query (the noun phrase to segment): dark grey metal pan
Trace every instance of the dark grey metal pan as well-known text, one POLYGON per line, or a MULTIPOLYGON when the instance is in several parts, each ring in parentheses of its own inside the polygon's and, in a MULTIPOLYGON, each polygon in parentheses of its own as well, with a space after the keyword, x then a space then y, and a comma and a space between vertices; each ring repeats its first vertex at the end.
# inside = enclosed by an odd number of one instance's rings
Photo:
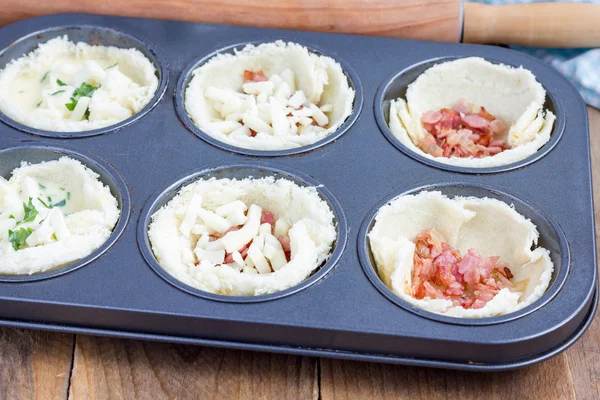
MULTIPOLYGON (((147 38, 158 57, 162 77, 173 77, 152 108, 134 117, 137 122, 115 127, 112 133, 69 139, 59 135, 33 136, 9 121, 0 126, 0 148, 34 149, 49 146, 87 155, 124 178, 130 200, 130 217, 106 253, 68 274, 31 282, 0 282, 0 323, 5 325, 134 338, 402 364, 492 371, 522 367, 551 357, 571 345, 588 327, 597 304, 595 239, 588 123, 585 106, 575 88, 550 66, 521 53, 501 48, 380 38, 86 15, 55 15, 26 20, 0 29, 0 49, 14 58, 31 49, 18 45, 33 33, 74 25, 93 27, 98 32, 122 32, 128 36, 147 38), (300 286, 273 298, 231 302, 183 289, 161 275, 144 240, 149 214, 165 199, 158 194, 171 193, 191 172, 234 165, 248 165, 297 176, 303 182, 322 185, 321 193, 335 202, 340 237, 333 262, 300 286), (468 323, 435 318, 403 306, 370 279, 363 265, 368 254, 360 228, 368 225, 374 209, 395 195, 434 186, 455 193, 466 187, 478 188, 471 194, 496 193, 535 221, 559 266, 553 284, 546 296, 523 313, 468 323), (336 139, 293 154, 282 153, 275 157, 216 145, 200 134, 182 115, 180 94, 190 68, 216 51, 241 43, 280 40, 297 42, 342 61, 357 91, 354 114, 336 139), (545 88, 557 118, 552 140, 532 158, 512 166, 492 171, 461 171, 422 161, 400 149, 386 131, 384 103, 400 78, 434 60, 478 55, 493 61, 529 68, 545 88)), ((0 170, 4 176, 10 167, 0 151, 0 170)))

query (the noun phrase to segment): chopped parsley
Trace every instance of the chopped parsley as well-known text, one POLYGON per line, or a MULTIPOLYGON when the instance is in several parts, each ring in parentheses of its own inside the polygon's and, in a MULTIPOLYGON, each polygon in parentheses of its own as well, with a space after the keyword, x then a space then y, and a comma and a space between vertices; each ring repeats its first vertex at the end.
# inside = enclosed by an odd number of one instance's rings
POLYGON ((105 70, 107 70, 114 67, 118 65, 118 62, 114 63, 114 64, 110 66, 105 68, 105 70))
POLYGON ((74 91, 73 96, 87 97, 91 97, 94 91, 98 89, 100 86, 95 87, 85 82, 81 84, 81 86, 74 91))
MULTIPOLYGON (((70 98, 70 103, 64 104, 69 111, 73 111, 77 105, 78 101, 80 97, 92 97, 93 93, 101 86, 96 87, 84 82, 80 86, 80 87, 75 89, 72 96, 70 98)), ((89 119, 89 107, 84 114, 85 119, 89 119)))
POLYGON ((38 199, 46 208, 50 209, 56 207, 62 207, 66 205, 66 203, 67 199, 71 199, 70 198, 70 192, 68 192, 67 197, 68 198, 62 200, 53 204, 52 203, 52 199, 49 195, 47 198, 47 204, 45 201, 38 197, 38 199))
POLYGON ((52 239, 56 240, 57 242, 58 240, 58 239, 55 232, 54 234, 53 232, 52 237, 52 239))
POLYGON ((38 183, 40 189, 46 189, 46 186, 42 185, 44 184, 38 183))
POLYGON ((23 203, 24 212, 25 212, 24 218, 20 223, 32 222, 38 214, 38 212, 34 205, 32 203, 32 199, 30 196, 29 199, 28 204, 23 203))
POLYGON ((40 102, 36 104, 36 108, 37 108, 41 105, 43 101, 40 101, 40 102))
POLYGON ((60 190, 65 191, 65 188, 64 187, 60 187, 60 190))
POLYGON ((52 205, 51 207, 61 207, 65 206, 66 202, 66 201, 64 198, 63 200, 52 205))
POLYGON ((87 120, 89 120, 90 113, 89 108, 89 106, 84 113, 84 118, 87 120))
POLYGON ((12 245, 15 250, 18 250, 25 245, 27 238, 32 234, 33 230, 30 228, 21 228, 15 231, 8 230, 8 234, 9 234, 8 238, 12 245))
POLYGON ((56 82, 59 86, 66 86, 68 85, 59 79, 57 79, 56 82))
POLYGON ((66 108, 70 111, 73 111, 75 108, 77 104, 78 100, 73 97, 70 97, 71 102, 65 104, 66 108))
POLYGON ((40 83, 44 82, 44 81, 50 72, 50 70, 48 70, 48 71, 44 73, 40 80, 40 83))
POLYGON ((15 219, 14 215, 11 214, 9 217, 9 219, 15 219))
POLYGON ((38 196, 38 201, 39 201, 47 208, 51 208, 51 206, 50 206, 46 203, 40 198, 38 196))
POLYGON ((65 90, 57 90, 59 91, 55 91, 55 92, 50 94, 50 96, 54 96, 61 93, 65 92, 65 90))

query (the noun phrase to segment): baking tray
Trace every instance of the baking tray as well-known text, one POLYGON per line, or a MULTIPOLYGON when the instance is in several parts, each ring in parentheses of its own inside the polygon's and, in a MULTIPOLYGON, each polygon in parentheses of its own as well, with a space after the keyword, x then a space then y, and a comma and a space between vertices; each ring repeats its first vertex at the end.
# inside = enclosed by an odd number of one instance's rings
POLYGON ((160 86, 156 96, 140 114, 113 127, 79 134, 57 134, 26 128, 0 114, 0 172, 4 177, 24 159, 35 162, 68 154, 95 169, 117 197, 124 212, 111 238, 99 251, 68 267, 28 277, 0 277, 0 321, 2 325, 307 355, 472 370, 502 370, 526 366, 551 357, 571 345, 588 328, 597 305, 597 282, 588 121, 585 105, 574 87, 552 68, 527 55, 502 48, 380 38, 74 14, 33 18, 0 29, 0 67, 53 37, 68 33, 71 40, 138 48, 157 65, 160 86), (378 208, 397 195, 432 188, 453 194, 488 196, 506 201, 539 226, 541 245, 551 250, 556 271, 549 290, 539 301, 513 314, 480 320, 450 318, 418 310, 399 300, 377 279, 365 238, 378 208), (304 185, 319 185, 319 193, 335 210, 338 236, 332 259, 301 285, 270 296, 235 298, 205 293, 177 282, 156 265, 145 233, 150 214, 171 198, 180 186, 200 176, 287 176, 304 185), (269 153, 222 146, 191 125, 182 107, 182 90, 189 80, 189 72, 215 53, 275 39, 298 42, 341 63, 357 93, 353 114, 337 134, 307 148, 269 153), (549 93, 546 106, 557 115, 552 138, 536 155, 509 166, 476 170, 444 166, 408 152, 390 133, 385 123, 387 101, 403 94, 407 84, 432 63, 465 56, 481 56, 491 61, 529 68, 549 93))

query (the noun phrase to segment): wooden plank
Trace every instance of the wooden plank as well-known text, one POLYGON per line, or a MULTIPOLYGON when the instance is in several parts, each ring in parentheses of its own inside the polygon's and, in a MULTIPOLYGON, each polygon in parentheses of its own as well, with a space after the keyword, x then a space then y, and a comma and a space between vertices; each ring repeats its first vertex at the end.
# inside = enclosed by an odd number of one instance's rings
POLYGON ((459 39, 460 0, 405 0, 401 1, 379 0, 297 0, 292 2, 283 0, 262 0, 258 1, 246 0, 181 0, 175 1, 153 0, 80 0, 76 1, 68 0, 41 1, 37 0, 2 0, 1 25, 36 16, 56 13, 73 12, 202 22, 263 27, 360 34, 455 42, 459 39))
POLYGON ((321 396, 322 400, 337 399, 364 399, 368 398, 387 399, 435 400, 442 399, 485 399, 489 400, 520 399, 575 399, 573 386, 568 373, 568 364, 565 354, 543 363, 521 370, 499 373, 480 373, 399 366, 380 364, 321 359, 321 396))
POLYGON ((202 347, 104 338, 77 335, 69 399, 143 398, 160 399, 174 398, 257 399, 275 398, 280 399, 314 399, 318 398, 317 360, 312 358, 206 348, 202 347))
MULTIPOLYGON (((600 399, 600 319, 597 315, 594 321, 584 336, 567 351, 568 359, 572 374, 576 394, 578 399, 600 399)), ((592 170, 594 186, 595 219, 596 223, 597 250, 600 251, 600 242, 599 238, 600 230, 600 111, 592 108, 588 108, 590 128, 592 155, 592 170)))
POLYGON ((73 353, 74 335, 38 331, 7 328, 0 328, 0 397, 4 399, 65 399, 67 395, 73 353))

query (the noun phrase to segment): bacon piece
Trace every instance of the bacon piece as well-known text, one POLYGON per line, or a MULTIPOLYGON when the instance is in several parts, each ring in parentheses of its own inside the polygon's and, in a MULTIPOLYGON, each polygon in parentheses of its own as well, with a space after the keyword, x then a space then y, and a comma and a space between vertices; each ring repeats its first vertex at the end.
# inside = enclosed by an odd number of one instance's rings
POLYGON ((480 129, 481 129, 485 128, 489 126, 489 122, 484 118, 478 115, 471 114, 467 114, 461 118, 464 123, 471 128, 480 129))
POLYGON ((412 297, 419 299, 427 297, 434 299, 445 299, 451 301, 456 306, 461 306, 466 309, 482 308, 503 288, 515 289, 510 280, 513 276, 508 265, 499 261, 499 257, 491 257, 483 258, 475 249, 469 249, 465 255, 461 256, 460 252, 445 242, 443 236, 433 229, 420 232, 415 239, 415 251, 413 257, 414 265, 412 273, 412 285, 407 291, 412 297))
POLYGON ((431 125, 435 124, 441 120, 442 118, 442 113, 438 111, 428 111, 422 115, 421 120, 424 124, 431 124, 431 125))
POLYGON ((470 113, 471 108, 468 102, 461 98, 456 102, 452 109, 457 112, 465 114, 470 113))
POLYGON ((288 262, 291 260, 291 247, 290 240, 289 236, 281 236, 277 238, 282 246, 285 255, 288 262))
POLYGON ((420 148, 427 153, 432 155, 437 156, 441 155, 442 151, 441 147, 438 146, 435 139, 433 135, 429 134, 423 138, 419 144, 419 148, 420 148), (438 155, 435 154, 440 154, 438 155))
POLYGON ((449 296, 463 296, 465 291, 464 286, 459 282, 454 281, 456 282, 453 282, 449 285, 448 286, 445 291, 445 294, 449 296))
POLYGON ((461 118, 459 113, 453 110, 447 109, 441 109, 442 117, 439 123, 439 132, 450 129, 458 129, 460 124, 461 118))
POLYGON ((482 117, 491 122, 492 121, 496 118, 486 110, 484 106, 480 107, 480 111, 477 114, 482 117))
POLYGON ((481 277, 480 267, 482 260, 478 253, 471 248, 466 255, 462 259, 458 264, 458 272, 463 275, 464 281, 469 284, 474 284, 479 282, 481 277))
POLYGON ((290 238, 287 236, 279 236, 278 239, 282 246, 284 252, 290 252, 291 250, 290 242, 290 238))
POLYGON ((508 129, 508 126, 502 121, 498 119, 495 119, 490 122, 489 126, 491 131, 494 135, 501 135, 505 134, 508 129))
POLYGON ((447 286, 456 281, 452 269, 453 265, 458 261, 451 252, 447 250, 445 250, 438 256, 433 260, 433 265, 436 269, 436 283, 443 284, 447 286))
POLYGON ((262 211, 260 223, 262 224, 267 223, 274 225, 275 223, 275 219, 272 213, 268 211, 262 211))
POLYGON ((446 298, 442 291, 433 286, 432 284, 428 282, 424 282, 423 285, 425 289, 425 295, 431 298, 435 298, 442 299, 446 298))
POLYGON ((417 146, 426 153, 436 157, 471 157, 478 158, 492 156, 510 148, 503 139, 496 138, 505 134, 508 129, 507 125, 487 112, 485 108, 468 103, 463 99, 459 99, 452 109, 443 108, 439 111, 429 110, 421 116, 421 121, 427 133, 417 146))
POLYGON ((255 82, 259 82, 268 81, 268 78, 267 78, 262 70, 255 72, 247 70, 245 70, 244 73, 244 83, 255 82))

